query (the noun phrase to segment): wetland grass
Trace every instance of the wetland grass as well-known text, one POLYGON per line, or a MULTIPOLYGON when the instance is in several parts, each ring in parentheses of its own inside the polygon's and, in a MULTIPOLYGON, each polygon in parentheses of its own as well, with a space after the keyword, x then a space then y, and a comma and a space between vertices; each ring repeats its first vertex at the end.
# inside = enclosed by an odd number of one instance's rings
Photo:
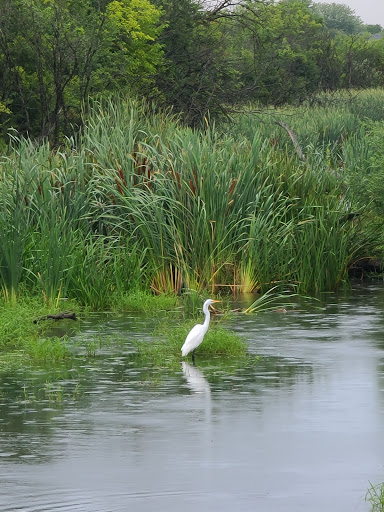
MULTIPOLYGON (((46 141, 37 145, 26 139, 12 138, 7 153, 0 159, 0 286, 4 301, 14 303, 23 295, 42 295, 47 306, 56 307, 63 298, 75 299, 80 305, 96 310, 135 308, 135 293, 141 308, 147 311, 153 305, 140 293, 164 294, 171 297, 192 289, 198 292, 266 292, 278 282, 295 288, 298 293, 319 293, 348 284, 348 268, 361 258, 380 257, 383 237, 379 222, 372 222, 372 211, 358 197, 359 181, 355 163, 366 173, 368 161, 375 162, 378 174, 382 167, 378 145, 369 145, 365 137, 367 120, 362 118, 364 111, 376 116, 372 122, 379 123, 377 105, 383 103, 382 93, 371 91, 360 95, 354 104, 343 101, 333 104, 275 112, 279 117, 286 115, 306 155, 306 163, 299 159, 287 134, 273 120, 238 115, 227 128, 208 124, 204 131, 189 129, 168 112, 158 112, 151 106, 135 101, 116 98, 92 103, 82 134, 68 140, 58 149, 51 149, 46 141), (374 111, 365 107, 372 101, 376 105, 374 111), (356 158, 357 152, 368 157, 356 158)), ((378 175, 376 190, 363 182, 372 204, 381 182, 378 175)), ((381 132, 377 126, 372 132, 379 141, 381 132)), ((173 307, 173 298, 168 303, 163 309, 173 307)))
MULTIPOLYGON (((171 366, 176 367, 180 366, 181 356, 181 347, 189 331, 196 322, 192 321, 171 328, 161 329, 155 333, 154 341, 140 342, 135 342, 134 345, 136 352, 135 358, 143 365, 153 365, 163 367, 171 366)), ((202 343, 198 348, 196 352, 196 360, 205 360, 217 357, 238 360, 247 357, 247 344, 239 335, 231 331, 218 326, 213 326, 207 332, 202 343)), ((191 361, 191 356, 187 357, 182 360, 191 361)))
POLYGON ((366 501, 370 503, 371 507, 370 512, 384 512, 384 482, 376 485, 371 484, 366 495, 366 501))
POLYGON ((163 311, 171 311, 180 307, 181 303, 180 298, 172 294, 168 295, 163 293, 158 295, 140 290, 138 290, 123 294, 116 294, 112 303, 112 311, 125 311, 150 313, 156 316, 165 312, 163 311))
MULTIPOLYGON (((40 363, 49 362, 53 363, 64 360, 69 358, 71 354, 66 342, 66 338, 61 338, 56 336, 48 335, 48 331, 51 329, 52 321, 34 323, 34 319, 38 318, 54 311, 45 304, 42 299, 23 298, 15 303, 4 301, 0 306, 0 360, 3 360, 5 365, 8 360, 12 351, 17 355, 13 362, 23 364, 27 361, 32 361, 35 363, 40 363)), ((73 330, 73 321, 68 320, 67 322, 71 322, 71 327, 73 330)))

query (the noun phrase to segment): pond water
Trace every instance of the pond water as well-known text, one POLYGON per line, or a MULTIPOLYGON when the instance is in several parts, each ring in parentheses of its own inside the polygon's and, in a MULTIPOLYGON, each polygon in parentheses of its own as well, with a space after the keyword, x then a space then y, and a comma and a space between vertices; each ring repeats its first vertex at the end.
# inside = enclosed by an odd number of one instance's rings
POLYGON ((82 322, 83 336, 123 334, 128 341, 111 347, 103 346, 93 358, 78 357, 71 365, 48 369, 28 369, 2 371, 0 394, 0 511, 5 512, 67 512, 180 511, 202 511, 322 512, 329 510, 340 512, 369 511, 365 496, 370 483, 384 481, 384 285, 356 286, 349 296, 336 297, 330 294, 325 309, 238 316, 231 321, 231 328, 240 332, 249 344, 249 353, 263 356, 257 364, 253 358, 246 364, 218 358, 205 360, 196 353, 196 368, 188 360, 175 369, 137 367, 129 348, 129 339, 136 337, 148 340, 156 319, 149 321, 143 316, 91 316, 82 322))

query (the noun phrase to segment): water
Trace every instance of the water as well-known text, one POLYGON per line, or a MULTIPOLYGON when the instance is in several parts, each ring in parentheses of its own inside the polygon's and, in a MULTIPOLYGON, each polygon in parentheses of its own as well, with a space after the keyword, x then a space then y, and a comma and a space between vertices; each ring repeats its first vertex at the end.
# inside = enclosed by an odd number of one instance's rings
MULTIPOLYGON (((80 356, 72 365, 48 370, 26 368, 2 372, 0 394, 0 512, 109 512, 166 510, 201 511, 323 512, 327 510, 342 512, 369 511, 364 498, 370 483, 384 481, 384 286, 357 287, 349 297, 330 297, 325 310, 268 313, 234 319, 231 326, 248 340, 250 353, 264 355, 257 365, 253 360, 244 366, 233 361, 205 360, 196 356, 196 368, 185 362, 176 370, 157 368, 138 368, 125 346, 104 347, 96 358, 87 359, 80 356)), ((132 315, 128 317, 91 317, 84 322, 84 332, 119 333, 148 340, 155 321, 132 315)))

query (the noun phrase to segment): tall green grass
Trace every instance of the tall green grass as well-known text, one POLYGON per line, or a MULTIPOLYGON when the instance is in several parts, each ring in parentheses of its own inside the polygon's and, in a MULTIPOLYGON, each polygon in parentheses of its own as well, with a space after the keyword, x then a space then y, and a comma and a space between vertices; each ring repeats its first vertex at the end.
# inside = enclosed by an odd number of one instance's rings
MULTIPOLYGON (((76 298, 78 302, 95 309, 109 308, 127 294, 151 290, 155 293, 216 292, 267 291, 278 283, 293 284, 298 292, 318 292, 335 288, 348 281, 348 267, 360 259, 378 255, 379 238, 371 212, 358 195, 358 174, 380 166, 381 154, 377 146, 368 143, 364 136, 369 129, 379 137, 381 129, 369 127, 366 117, 372 111, 367 106, 374 102, 376 110, 383 102, 383 93, 370 91, 357 97, 357 103, 340 102, 272 113, 275 117, 240 115, 224 126, 208 125, 203 132, 186 127, 169 112, 159 112, 151 105, 119 98, 93 102, 82 134, 70 139, 57 151, 44 142, 38 145, 14 136, 8 151, 0 160, 0 284, 3 296, 7 301, 16 302, 22 290, 42 294, 48 305, 56 306, 63 297, 76 298), (305 163, 299 159, 286 131, 274 122, 282 118, 295 132, 306 157, 305 163), (348 217, 351 212, 360 214, 348 217)), ((375 191, 366 187, 373 203, 375 191)))
POLYGON ((370 503, 371 508, 371 512, 384 512, 384 484, 381 483, 376 485, 371 484, 366 495, 366 501, 370 503))

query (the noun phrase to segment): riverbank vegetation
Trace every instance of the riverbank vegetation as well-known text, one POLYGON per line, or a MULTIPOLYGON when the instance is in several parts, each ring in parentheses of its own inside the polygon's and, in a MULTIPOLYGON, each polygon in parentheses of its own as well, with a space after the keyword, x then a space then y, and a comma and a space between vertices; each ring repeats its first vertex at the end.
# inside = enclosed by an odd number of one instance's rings
POLYGON ((264 292, 277 284, 293 288, 296 292, 317 293, 342 286, 347 282, 349 269, 362 259, 380 257, 382 245, 381 221, 383 213, 381 194, 382 159, 380 138, 384 125, 377 112, 383 111, 384 95, 381 90, 360 92, 354 99, 323 95, 321 101, 329 106, 287 108, 265 115, 250 113, 235 116, 227 125, 208 124, 203 131, 186 127, 169 111, 156 112, 146 103, 118 98, 94 102, 82 134, 66 140, 66 144, 55 150, 46 142, 37 145, 28 139, 14 137, 1 159, 0 198, 0 284, 4 300, 15 303, 22 294, 43 296, 47 305, 55 306, 66 297, 95 310, 123 304, 126 296, 143 290, 176 295, 188 290, 218 292, 264 292), (298 154, 287 131, 275 122, 289 123, 305 156, 298 154), (368 119, 371 104, 374 119, 368 119))
MULTIPOLYGON (((382 28, 366 26, 346 7, 335 13, 335 7, 299 0, 240 2, 233 8, 226 1, 215 7, 188 0, 87 2, 16 1, 4 2, 0 8, 0 70, 3 78, 0 94, 0 286, 3 309, 21 307, 33 296, 41 299, 34 316, 60 311, 63 300, 75 301, 77 308, 150 311, 155 297, 163 310, 176 308, 182 295, 187 309, 200 309, 203 295, 252 293, 317 294, 347 286, 351 269, 361 272, 361 263, 374 261, 377 269, 383 258, 383 159, 384 103, 383 82, 384 44, 370 36, 382 28)), ((5 332, 2 347, 13 347, 5 332)))

